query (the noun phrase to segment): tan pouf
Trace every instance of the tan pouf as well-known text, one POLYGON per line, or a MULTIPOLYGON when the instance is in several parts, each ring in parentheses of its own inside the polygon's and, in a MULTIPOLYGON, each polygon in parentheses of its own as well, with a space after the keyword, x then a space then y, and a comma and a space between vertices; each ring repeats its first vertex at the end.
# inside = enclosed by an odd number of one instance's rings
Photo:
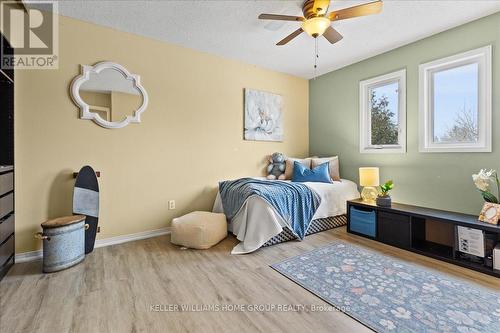
POLYGON ((222 240, 227 236, 227 225, 226 218, 224 214, 199 211, 195 211, 178 218, 173 219, 172 223, 171 240, 172 243, 190 248, 199 249, 208 249, 222 240))

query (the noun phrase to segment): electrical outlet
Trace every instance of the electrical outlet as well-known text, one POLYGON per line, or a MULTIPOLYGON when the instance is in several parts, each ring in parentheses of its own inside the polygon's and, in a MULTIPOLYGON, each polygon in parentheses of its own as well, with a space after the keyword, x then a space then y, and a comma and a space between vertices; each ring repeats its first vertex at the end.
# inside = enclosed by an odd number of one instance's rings
POLYGON ((169 210, 171 210, 175 209, 176 205, 175 207, 175 200, 170 200, 169 203, 169 210))

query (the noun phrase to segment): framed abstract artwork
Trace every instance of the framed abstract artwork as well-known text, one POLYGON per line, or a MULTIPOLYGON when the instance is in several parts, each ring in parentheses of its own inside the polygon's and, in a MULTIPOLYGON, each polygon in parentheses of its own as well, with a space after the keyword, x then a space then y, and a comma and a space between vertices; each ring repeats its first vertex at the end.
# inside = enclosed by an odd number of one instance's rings
POLYGON ((282 112, 283 104, 283 99, 281 95, 245 88, 245 94, 244 127, 244 139, 254 141, 283 141, 283 116, 282 112))

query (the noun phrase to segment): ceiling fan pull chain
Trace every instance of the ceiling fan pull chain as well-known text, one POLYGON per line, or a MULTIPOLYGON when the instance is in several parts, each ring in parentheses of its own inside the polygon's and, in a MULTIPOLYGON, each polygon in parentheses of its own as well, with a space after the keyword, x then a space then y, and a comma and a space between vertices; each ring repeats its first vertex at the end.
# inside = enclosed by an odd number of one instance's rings
POLYGON ((316 38, 315 39, 314 59, 314 79, 316 79, 317 71, 317 66, 319 55, 318 43, 318 39, 316 38))

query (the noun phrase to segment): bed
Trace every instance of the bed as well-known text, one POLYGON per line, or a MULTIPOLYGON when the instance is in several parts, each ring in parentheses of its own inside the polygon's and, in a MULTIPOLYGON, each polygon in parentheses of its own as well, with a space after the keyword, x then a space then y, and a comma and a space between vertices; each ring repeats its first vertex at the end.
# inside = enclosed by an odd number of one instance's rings
MULTIPOLYGON (((290 225, 290 221, 285 221, 268 202, 260 196, 254 195, 248 197, 235 215, 228 222, 228 230, 234 234, 240 242, 232 250, 231 254, 244 254, 253 252, 261 247, 275 244, 297 238, 290 225)), ((357 186, 354 182, 342 178, 341 182, 326 183, 306 182, 305 185, 320 197, 321 201, 314 214, 305 235, 346 224, 346 201, 360 197, 357 186)), ((224 208, 219 190, 212 211, 224 214, 224 208)), ((260 177, 253 179, 266 180, 260 177)), ((269 182, 277 182, 270 179, 269 182)))

